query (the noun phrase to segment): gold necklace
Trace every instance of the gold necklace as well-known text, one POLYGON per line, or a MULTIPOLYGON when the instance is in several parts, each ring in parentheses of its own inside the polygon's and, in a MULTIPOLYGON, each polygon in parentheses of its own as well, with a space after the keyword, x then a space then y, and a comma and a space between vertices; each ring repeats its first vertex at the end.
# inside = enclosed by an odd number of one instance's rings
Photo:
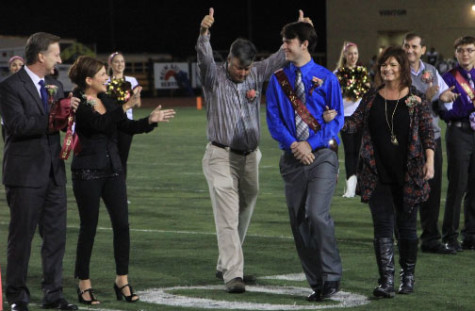
POLYGON ((392 114, 391 121, 391 126, 389 123, 387 111, 387 103, 386 98, 384 98, 385 106, 385 114, 386 122, 390 131, 391 135, 391 136, 390 140, 393 145, 398 146, 399 144, 396 135, 395 135, 393 130, 394 120, 394 115, 398 106, 398 105, 400 98, 397 101, 396 105, 392 114))

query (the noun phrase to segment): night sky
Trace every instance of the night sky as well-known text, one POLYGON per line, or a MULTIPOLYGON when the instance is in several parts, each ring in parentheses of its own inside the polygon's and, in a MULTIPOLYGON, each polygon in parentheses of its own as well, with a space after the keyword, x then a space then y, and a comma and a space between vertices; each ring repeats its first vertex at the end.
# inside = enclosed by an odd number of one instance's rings
POLYGON ((168 53, 180 60, 196 54, 194 48, 199 31, 200 22, 204 15, 208 14, 209 6, 215 9, 215 23, 212 29, 212 45, 215 50, 227 50, 234 39, 240 37, 252 39, 260 52, 274 52, 281 43, 280 32, 283 25, 296 20, 298 16, 298 9, 302 9, 313 21, 319 36, 317 51, 325 51, 325 0, 261 1, 257 0, 237 1, 188 1, 178 0, 164 1, 160 0, 152 1, 141 0, 117 1, 108 0, 44 1, 10 0, 1 2, 2 16, 0 20, 0 34, 26 36, 39 31, 51 32, 64 38, 76 38, 79 42, 87 44, 96 44, 97 53, 107 53, 118 50, 128 53, 168 53))

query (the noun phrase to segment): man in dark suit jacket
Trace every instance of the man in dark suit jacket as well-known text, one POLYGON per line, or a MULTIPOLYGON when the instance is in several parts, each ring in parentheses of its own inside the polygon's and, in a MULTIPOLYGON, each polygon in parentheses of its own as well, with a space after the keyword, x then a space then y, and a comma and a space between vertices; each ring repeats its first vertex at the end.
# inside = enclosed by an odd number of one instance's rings
POLYGON ((6 285, 6 295, 13 311, 27 311, 30 293, 26 285, 28 264, 31 250, 31 244, 37 225, 43 241, 41 252, 43 268, 43 308, 55 308, 65 310, 77 310, 77 306, 68 303, 64 298, 62 291, 62 262, 65 250, 66 230, 66 192, 65 188, 66 178, 64 161, 59 158, 61 148, 59 131, 52 132, 48 131, 48 120, 49 108, 46 99, 48 85, 55 85, 57 89, 55 100, 63 97, 63 89, 59 82, 48 76, 57 64, 61 63, 59 41, 59 37, 46 33, 34 33, 28 40, 25 47, 26 65, 18 72, 2 82, 0 86, 0 109, 6 131, 3 164, 3 180, 11 216, 9 228, 6 285))

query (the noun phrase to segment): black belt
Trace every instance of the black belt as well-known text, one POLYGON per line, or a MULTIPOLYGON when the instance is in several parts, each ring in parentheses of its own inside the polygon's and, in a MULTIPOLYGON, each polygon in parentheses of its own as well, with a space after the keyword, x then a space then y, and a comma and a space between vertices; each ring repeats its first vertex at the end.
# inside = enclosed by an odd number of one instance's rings
POLYGON ((255 151, 255 149, 253 150, 238 150, 225 145, 219 143, 214 141, 211 142, 212 145, 220 148, 227 149, 232 152, 239 155, 246 156, 255 151))
POLYGON ((458 128, 460 128, 466 130, 474 130, 471 127, 470 122, 465 120, 460 120, 462 121, 451 121, 447 124, 450 126, 454 126, 458 128))
POLYGON ((333 151, 337 154, 338 154, 338 145, 336 140, 334 139, 330 139, 328 146, 329 147, 324 147, 316 148, 316 149, 312 151, 314 153, 322 149, 327 149, 327 148, 333 151))

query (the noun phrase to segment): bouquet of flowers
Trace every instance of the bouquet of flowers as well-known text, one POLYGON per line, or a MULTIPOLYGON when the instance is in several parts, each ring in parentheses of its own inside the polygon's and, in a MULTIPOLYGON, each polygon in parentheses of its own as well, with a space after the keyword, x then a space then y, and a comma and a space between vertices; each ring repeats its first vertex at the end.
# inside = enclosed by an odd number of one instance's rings
POLYGON ((341 88, 343 97, 347 97, 356 100, 362 97, 369 89, 369 80, 368 73, 366 68, 362 66, 358 66, 354 68, 340 67, 336 74, 340 83, 341 88))
POLYGON ((130 98, 133 92, 132 90, 131 83, 127 81, 126 82, 124 78, 121 78, 117 79, 111 79, 111 80, 107 87, 107 94, 116 99, 120 105, 121 105, 128 101, 130 98))

